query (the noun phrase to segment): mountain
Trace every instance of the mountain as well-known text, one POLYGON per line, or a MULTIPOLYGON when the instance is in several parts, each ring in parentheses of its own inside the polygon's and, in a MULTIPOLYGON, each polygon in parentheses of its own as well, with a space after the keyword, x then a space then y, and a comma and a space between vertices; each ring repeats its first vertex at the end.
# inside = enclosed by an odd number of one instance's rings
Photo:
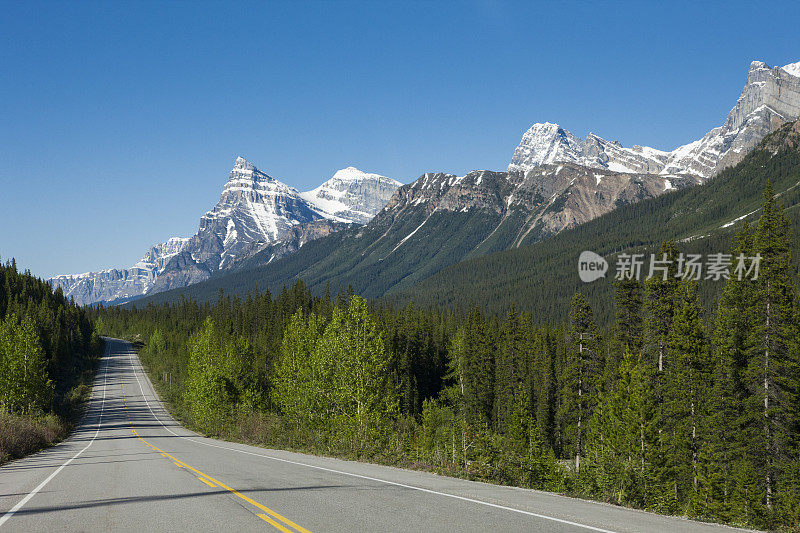
POLYGON ((163 271, 170 259, 178 254, 188 242, 189 238, 180 238, 174 237, 165 242, 151 247, 140 260, 130 268, 120 269, 111 269, 74 275, 60 275, 49 279, 48 283, 54 288, 61 287, 66 297, 72 297, 80 306, 99 302, 110 302, 129 299, 146 293, 152 286, 156 279, 163 271))
POLYGON ((300 277, 309 287, 322 291, 328 283, 335 289, 351 286, 365 297, 379 297, 391 292, 406 290, 450 265, 466 259, 539 241, 623 205, 696 184, 697 178, 685 175, 632 174, 564 164, 544 165, 527 173, 511 172, 473 171, 464 176, 441 173, 427 173, 411 184, 400 187, 383 210, 364 226, 349 228, 310 242, 295 252, 278 259, 265 255, 255 256, 236 272, 223 273, 205 282, 145 298, 140 304, 167 301, 184 295, 204 300, 215 298, 220 288, 227 292, 243 294, 256 287, 277 291, 300 277))
POLYGON ((608 141, 592 133, 583 140, 556 124, 536 123, 524 134, 520 143, 515 150, 508 170, 525 172, 544 164, 570 163, 622 172, 669 174, 691 174, 704 178, 712 177, 720 171, 739 162, 765 135, 775 130, 784 123, 800 118, 800 62, 773 69, 759 60, 750 64, 746 83, 740 97, 722 125, 709 131, 703 138, 668 152, 642 146, 624 147, 617 141, 608 141))
POLYGON ((293 252, 309 241, 347 227, 368 221, 383 207, 400 184, 396 180, 350 167, 336 172, 332 178, 311 191, 300 192, 263 172, 242 157, 237 157, 217 204, 201 217, 197 234, 187 239, 170 239, 167 243, 153 247, 140 262, 129 269, 114 269, 72 276, 58 276, 50 280, 52 287, 60 286, 80 304, 115 301, 186 286, 201 281, 222 270, 239 268, 252 256, 270 254, 261 262, 267 262, 293 252))
POLYGON ((314 190, 301 193, 266 174, 240 156, 236 161, 217 205, 202 217, 198 233, 192 237, 180 254, 173 258, 155 282, 150 292, 158 292, 187 286, 207 279, 217 272, 244 262, 250 257, 269 249, 273 250, 268 261, 297 249, 307 241, 340 229, 346 224, 367 222, 388 200, 400 184, 395 180, 349 167, 335 173, 333 177, 314 190))
MULTIPOLYGON (((656 253, 662 241, 673 239, 685 253, 729 253, 733 236, 740 228, 743 220, 756 224, 767 180, 771 182, 795 229, 800 228, 800 121, 784 125, 768 136, 737 165, 726 169, 704 184, 622 207, 540 243, 475 258, 455 264, 392 298, 397 305, 412 301, 421 306, 464 307, 477 302, 493 312, 502 312, 512 303, 531 314, 536 321, 564 319, 567 314, 570 297, 578 290, 590 298, 597 313, 606 321, 612 320, 614 262, 610 258, 619 253, 656 253), (605 257, 611 266, 606 278, 592 283, 581 283, 577 269, 578 256, 585 250, 591 250, 605 257)), ((700 288, 708 302, 721 287, 720 283, 705 282, 700 288)), ((800 235, 795 230, 794 241, 800 241, 800 235)))
POLYGON ((317 208, 319 212, 330 218, 345 222, 364 224, 370 220, 383 208, 394 193, 402 184, 396 180, 372 173, 367 173, 351 166, 336 172, 333 177, 315 189, 305 192, 301 192, 300 196, 317 208))
MULTIPOLYGON (((548 239, 622 207, 702 183, 736 163, 768 133, 797 113, 798 94, 797 64, 775 69, 757 61, 750 65, 746 87, 724 123, 700 140, 668 153, 645 147, 626 148, 591 134, 584 141, 555 124, 536 124, 526 133, 506 172, 474 171, 462 177, 444 173, 426 173, 413 183, 399 188, 384 209, 362 228, 345 230, 309 243, 293 254, 259 265, 256 259, 234 273, 220 276, 183 293, 202 299, 215 297, 219 288, 243 293, 257 286, 276 290, 300 277, 309 286, 321 291, 328 282, 334 289, 351 286, 362 296, 377 297, 405 292, 450 265, 508 249, 519 248, 548 239)), ((176 291, 152 301, 179 297, 176 291)))

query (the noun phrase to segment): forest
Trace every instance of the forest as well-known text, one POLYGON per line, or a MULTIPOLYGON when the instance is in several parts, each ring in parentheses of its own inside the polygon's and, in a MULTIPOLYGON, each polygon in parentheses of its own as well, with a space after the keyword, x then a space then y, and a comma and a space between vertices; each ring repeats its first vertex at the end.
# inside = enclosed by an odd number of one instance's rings
POLYGON ((571 298, 567 321, 548 324, 512 307, 498 314, 476 306, 465 312, 368 301, 348 291, 316 296, 300 281, 276 294, 250 292, 244 299, 221 292, 215 303, 188 301, 132 308, 89 309, 99 332, 139 342, 141 358, 160 394, 187 425, 208 434, 255 444, 392 464, 498 483, 548 490, 663 513, 760 528, 791 529, 800 524, 800 345, 794 235, 795 230, 768 183, 757 224, 742 223, 731 249, 717 251, 762 258, 757 278, 720 280, 719 296, 710 305, 701 298, 697 282, 681 277, 676 267, 682 244, 665 240, 659 253, 671 265, 663 277, 615 280, 605 312, 614 318, 608 326, 596 320, 598 311, 581 292, 571 298))
POLYGON ((66 437, 80 412, 80 408, 89 395, 94 366, 102 351, 102 342, 97 335, 86 311, 65 298, 60 288, 54 292, 48 284, 26 272, 18 272, 16 262, 12 260, 0 266, 0 463, 31 453, 66 437))

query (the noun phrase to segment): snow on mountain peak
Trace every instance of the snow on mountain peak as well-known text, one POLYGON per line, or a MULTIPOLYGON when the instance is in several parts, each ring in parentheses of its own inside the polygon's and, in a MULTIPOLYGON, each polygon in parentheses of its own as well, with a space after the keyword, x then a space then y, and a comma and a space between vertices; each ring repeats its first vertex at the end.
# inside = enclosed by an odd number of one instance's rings
POLYGON ((796 62, 783 66, 781 69, 793 76, 800 77, 800 62, 796 62))
POLYGON ((723 125, 713 129, 701 139, 667 152, 643 146, 624 147, 617 141, 608 141, 592 133, 582 140, 559 126, 548 122, 534 124, 523 136, 513 155, 508 170, 525 172, 540 165, 566 162, 620 172, 639 173, 686 173, 706 178, 713 176, 722 169, 735 164, 767 134, 785 122, 797 119, 800 115, 800 79, 800 62, 774 69, 762 61, 754 61, 750 64, 746 83, 740 97, 723 125))
POLYGON ((243 157, 238 155, 235 161, 234 169, 247 169, 251 170, 255 169, 255 166, 243 157))
POLYGON ((398 181, 378 174, 364 172, 351 165, 334 173, 333 177, 328 180, 315 189, 300 193, 301 197, 314 206, 322 216, 338 221, 364 223, 372 219, 386 204, 395 192, 402 184, 398 181))
POLYGON ((582 140, 565 130, 557 124, 546 122, 533 124, 524 134, 520 143, 513 155, 509 170, 523 170, 544 164, 548 164, 558 161, 579 162, 582 140))

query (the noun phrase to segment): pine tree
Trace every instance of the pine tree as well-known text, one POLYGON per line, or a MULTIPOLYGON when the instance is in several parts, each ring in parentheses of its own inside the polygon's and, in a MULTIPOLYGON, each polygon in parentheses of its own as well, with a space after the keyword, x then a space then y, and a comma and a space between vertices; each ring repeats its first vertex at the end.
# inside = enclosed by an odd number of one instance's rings
POLYGON ((667 337, 669 333, 674 312, 675 298, 678 282, 676 277, 678 252, 677 248, 671 240, 663 243, 656 258, 660 261, 668 261, 668 267, 665 276, 658 273, 646 280, 645 285, 644 307, 646 311, 646 316, 644 332, 644 346, 645 352, 652 361, 659 375, 663 372, 665 364, 667 337))
POLYGON ((672 505, 687 502, 692 510, 697 503, 699 455, 703 438, 701 434, 701 416, 704 411, 706 394, 709 386, 712 368, 706 344, 700 305, 695 282, 685 281, 679 285, 671 327, 667 339, 666 353, 668 357, 668 364, 664 369, 663 405, 661 423, 662 450, 665 468, 663 480, 671 485, 673 501, 669 506, 672 511, 678 509, 672 505))
POLYGON ((619 359, 626 350, 634 354, 640 353, 643 341, 642 336, 643 332, 642 317, 642 287, 637 279, 615 280, 615 308, 614 341, 610 352, 611 356, 607 359, 605 373, 607 381, 612 380, 616 374, 619 359))
POLYGON ((759 273, 754 283, 751 301, 753 321, 750 328, 745 384, 747 391, 745 410, 748 445, 747 454, 761 478, 761 501, 766 511, 767 523, 772 515, 776 490, 782 483, 788 467, 796 458, 797 449, 794 441, 798 427, 798 326, 797 297, 791 259, 791 239, 788 222, 781 206, 776 203, 773 189, 769 183, 764 193, 762 212, 754 237, 754 249, 761 257, 759 273))
POLYGON ((592 311, 583 295, 577 292, 571 302, 570 317, 569 345, 561 382, 561 401, 559 415, 560 423, 564 433, 564 447, 574 458, 576 472, 580 472, 580 464, 585 436, 585 425, 591 417, 597 402, 602 375, 602 358, 599 335, 592 311))
MULTIPOLYGON (((745 367, 748 349, 747 341, 752 320, 751 309, 752 283, 733 274, 726 282, 720 299, 713 329, 712 348, 713 380, 704 415, 704 422, 707 445, 701 453, 701 467, 699 500, 705 505, 704 516, 716 519, 729 520, 737 516, 745 516, 746 503, 741 485, 737 480, 736 472, 741 470, 742 452, 745 443, 742 437, 741 420, 743 395, 742 374, 745 367)), ((739 234, 731 257, 754 255, 751 229, 745 220, 739 234)))
MULTIPOLYGON (((528 379, 529 370, 528 365, 532 348, 530 344, 530 327, 523 315, 517 313, 513 307, 509 312, 500 332, 500 340, 495 363, 495 393, 494 397, 495 419, 495 429, 501 432, 505 431, 510 414, 514 407, 515 398, 519 395, 519 390, 529 384, 528 379)), ((532 411, 532 400, 529 388, 526 393, 529 403, 526 408, 532 411)))
POLYGON ((621 504, 630 503, 643 507, 647 506, 651 498, 653 471, 653 457, 656 447, 657 434, 655 430, 655 405, 650 389, 652 369, 642 361, 641 355, 635 355, 626 350, 618 368, 618 375, 613 388, 604 394, 593 416, 588 430, 587 461, 592 472, 595 483, 603 499, 621 504))

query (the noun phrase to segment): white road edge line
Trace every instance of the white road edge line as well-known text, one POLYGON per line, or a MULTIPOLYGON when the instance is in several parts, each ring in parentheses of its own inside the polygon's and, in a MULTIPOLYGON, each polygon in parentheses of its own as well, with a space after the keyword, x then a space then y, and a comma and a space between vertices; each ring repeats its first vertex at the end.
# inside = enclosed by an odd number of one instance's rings
POLYGON ((104 408, 106 393, 107 377, 108 353, 105 358, 104 366, 103 393, 101 408, 96 431, 90 442, 73 456, 61 465, 11 509, 0 518, 0 527, 6 522, 43 488, 62 470, 89 448, 95 440, 99 433, 101 426, 104 408))
POLYGON ((281 462, 323 471, 386 484, 450 498, 512 512, 565 524, 601 533, 618 533, 614 531, 554 517, 461 496, 377 478, 337 470, 257 453, 204 442, 192 438, 177 434, 168 427, 164 423, 154 412, 146 396, 133 363, 134 352, 129 351, 129 358, 133 372, 139 385, 142 396, 153 417, 169 432, 175 436, 195 443, 207 446, 259 457, 281 462))

